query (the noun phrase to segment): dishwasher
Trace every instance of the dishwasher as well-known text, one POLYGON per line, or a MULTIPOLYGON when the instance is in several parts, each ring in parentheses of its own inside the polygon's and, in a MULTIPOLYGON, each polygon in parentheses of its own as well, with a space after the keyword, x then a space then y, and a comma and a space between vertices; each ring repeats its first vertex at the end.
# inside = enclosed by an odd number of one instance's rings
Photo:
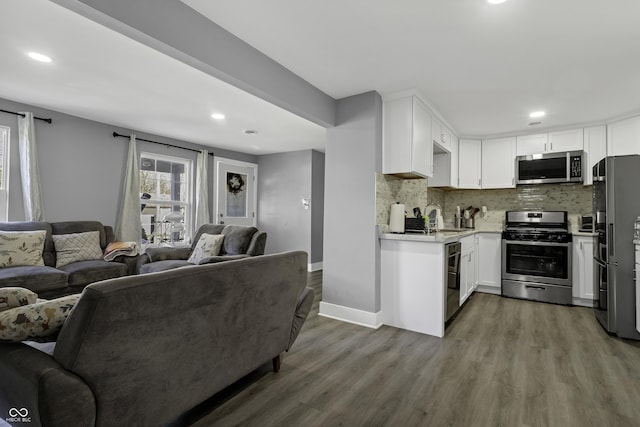
POLYGON ((445 245, 446 279, 446 299, 445 322, 449 322, 454 314, 457 312, 460 306, 460 270, 461 248, 461 242, 453 242, 445 245))

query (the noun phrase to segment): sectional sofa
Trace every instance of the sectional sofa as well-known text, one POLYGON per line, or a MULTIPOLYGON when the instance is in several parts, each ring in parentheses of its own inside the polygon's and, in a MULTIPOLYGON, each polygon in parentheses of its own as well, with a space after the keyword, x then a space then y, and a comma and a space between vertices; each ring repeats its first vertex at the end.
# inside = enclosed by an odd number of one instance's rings
POLYGON ((49 299, 81 292, 86 285, 97 281, 124 276, 135 273, 137 268, 137 260, 125 257, 118 257, 115 262, 104 261, 102 255, 108 244, 114 240, 113 228, 96 221, 69 221, 65 222, 14 222, 0 223, 0 238, 8 240, 17 235, 22 235, 26 232, 45 231, 41 265, 14 265, 6 261, 11 259, 10 254, 4 254, 5 263, 0 270, 0 287, 20 287, 29 289, 37 293, 40 298, 49 299), (88 241, 87 251, 80 245, 65 245, 69 250, 65 251, 66 262, 61 263, 61 256, 54 243, 54 238, 60 242, 66 236, 79 233, 97 234, 97 241, 88 241))
POLYGON ((123 277, 94 283, 86 287, 63 325, 56 342, 41 344, 24 342, 0 344, 0 414, 8 414, 12 407, 29 414, 29 426, 157 426, 171 424, 184 413, 262 365, 271 361, 276 372, 280 365, 280 354, 292 346, 310 310, 314 298, 313 291, 307 287, 307 255, 304 251, 252 257, 220 263, 190 266, 161 272, 123 277))

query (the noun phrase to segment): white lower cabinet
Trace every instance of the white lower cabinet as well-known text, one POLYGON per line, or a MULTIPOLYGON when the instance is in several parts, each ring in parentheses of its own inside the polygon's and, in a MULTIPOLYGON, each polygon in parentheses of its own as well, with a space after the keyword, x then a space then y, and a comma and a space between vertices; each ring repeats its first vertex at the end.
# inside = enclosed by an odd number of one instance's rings
POLYGON ((477 291, 482 292, 496 294, 501 294, 501 233, 482 232, 476 235, 477 241, 478 265, 478 280, 477 291))
POLYGON ((439 337, 444 337, 446 297, 444 243, 415 241, 381 239, 381 271, 380 275, 382 323, 388 325, 439 337))
POLYGON ((595 301, 598 297, 596 292, 593 273, 593 250, 595 237, 573 235, 573 245, 572 260, 573 266, 572 270, 573 294, 573 304, 583 306, 592 307, 595 305, 595 301))
POLYGON ((475 235, 460 238, 461 248, 460 271, 460 304, 464 303, 469 296, 473 293, 477 285, 477 256, 475 235))

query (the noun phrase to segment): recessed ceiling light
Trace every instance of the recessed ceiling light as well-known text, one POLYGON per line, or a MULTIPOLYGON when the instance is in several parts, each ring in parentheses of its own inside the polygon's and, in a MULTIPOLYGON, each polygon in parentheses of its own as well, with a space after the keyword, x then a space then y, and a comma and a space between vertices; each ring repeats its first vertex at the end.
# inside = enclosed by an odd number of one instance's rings
POLYGON ((52 62, 52 59, 50 57, 40 53, 36 52, 28 52, 27 55, 31 58, 35 60, 40 62, 44 62, 49 63, 47 62, 52 62))
POLYGON ((543 111, 538 111, 530 113, 529 117, 532 118, 537 118, 545 116, 545 112, 543 111))
POLYGON ((486 0, 489 2, 487 3, 494 4, 499 4, 504 2, 508 0, 486 0))
POLYGON ((224 116, 226 115, 218 113, 214 113, 210 116, 214 119, 217 120, 222 120, 226 117, 224 116))

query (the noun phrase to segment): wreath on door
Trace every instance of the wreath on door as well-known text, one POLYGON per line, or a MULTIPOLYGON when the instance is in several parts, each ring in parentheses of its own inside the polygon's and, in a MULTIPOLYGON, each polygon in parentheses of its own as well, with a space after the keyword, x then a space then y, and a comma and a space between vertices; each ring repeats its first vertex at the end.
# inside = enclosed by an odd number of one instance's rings
POLYGON ((227 173, 227 186, 228 192, 234 195, 234 196, 243 191, 245 186, 245 182, 241 174, 233 173, 227 173))

